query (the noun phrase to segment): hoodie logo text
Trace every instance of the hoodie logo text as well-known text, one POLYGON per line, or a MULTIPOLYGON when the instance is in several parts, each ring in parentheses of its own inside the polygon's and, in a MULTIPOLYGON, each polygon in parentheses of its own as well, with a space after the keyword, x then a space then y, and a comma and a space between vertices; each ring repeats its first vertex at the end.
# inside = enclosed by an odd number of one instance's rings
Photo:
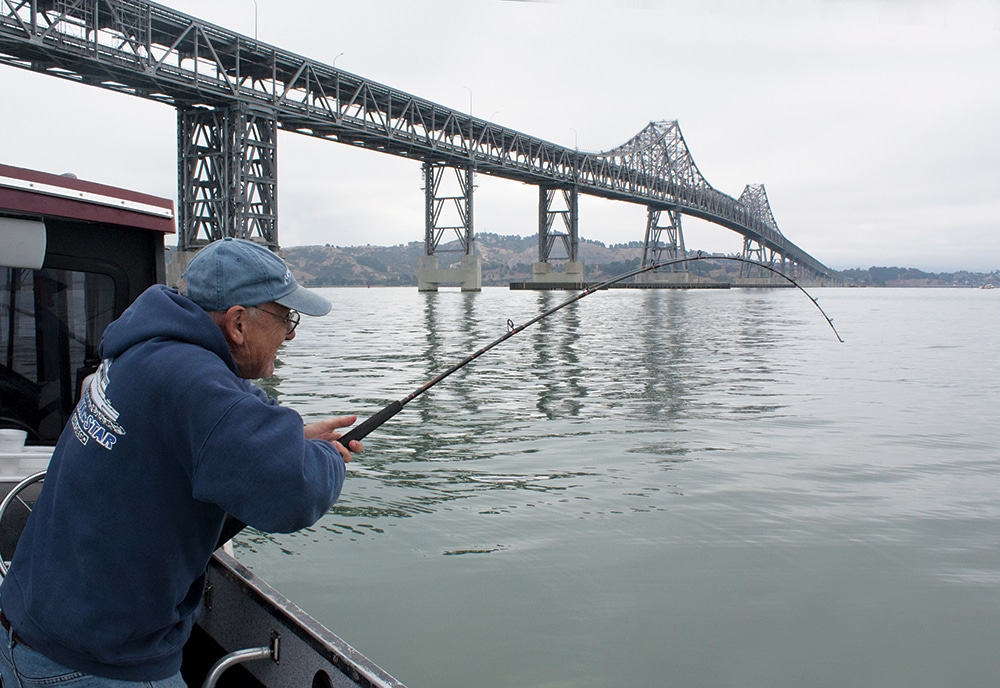
POLYGON ((112 451, 120 436, 126 434, 125 430, 117 421, 119 413, 106 397, 106 392, 112 360, 105 359, 92 378, 80 401, 77 405, 71 420, 73 430, 78 440, 85 446, 92 438, 99 446, 112 451))

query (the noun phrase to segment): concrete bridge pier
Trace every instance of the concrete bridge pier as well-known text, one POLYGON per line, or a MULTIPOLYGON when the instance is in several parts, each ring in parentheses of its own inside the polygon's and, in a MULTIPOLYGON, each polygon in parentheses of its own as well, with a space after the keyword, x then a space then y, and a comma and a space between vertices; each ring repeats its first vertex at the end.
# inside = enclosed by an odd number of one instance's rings
POLYGON ((462 291, 482 291, 481 255, 462 255, 460 267, 439 268, 437 255, 424 255, 419 257, 418 270, 418 291, 437 291, 440 285, 450 285, 459 284, 462 291))
POLYGON ((552 271, 553 265, 548 262, 537 262, 533 264, 532 277, 532 282, 539 284, 582 284, 584 280, 584 263, 580 261, 569 261, 562 264, 563 271, 552 271))
POLYGON ((636 281, 642 284, 657 285, 667 286, 688 285, 693 283, 690 271, 680 271, 672 272, 666 271, 662 272, 658 271, 650 271, 642 274, 636 277, 636 281))

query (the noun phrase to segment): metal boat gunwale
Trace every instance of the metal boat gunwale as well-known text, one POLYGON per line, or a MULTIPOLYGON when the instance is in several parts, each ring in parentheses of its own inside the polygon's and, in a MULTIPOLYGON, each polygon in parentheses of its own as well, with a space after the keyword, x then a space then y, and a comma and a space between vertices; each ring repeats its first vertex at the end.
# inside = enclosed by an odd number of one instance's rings
MULTIPOLYGON (((403 688, 403 684, 391 676, 364 655, 320 623, 227 552, 221 549, 214 554, 209 566, 208 590, 198 624, 203 628, 214 626, 211 615, 214 611, 215 598, 221 578, 237 584, 242 593, 248 595, 253 603, 265 611, 277 625, 289 632, 358 685, 367 688, 403 688)), ((290 639, 282 636, 282 648, 287 648, 290 639)), ((248 665, 248 669, 253 673, 254 665, 248 665)))

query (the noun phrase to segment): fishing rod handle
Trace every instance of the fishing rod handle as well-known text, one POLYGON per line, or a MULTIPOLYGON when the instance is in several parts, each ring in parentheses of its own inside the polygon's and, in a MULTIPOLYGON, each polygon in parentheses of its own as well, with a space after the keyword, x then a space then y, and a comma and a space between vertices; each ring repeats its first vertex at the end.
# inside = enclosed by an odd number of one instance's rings
POLYGON ((385 422, 402 410, 403 406, 402 401, 394 401, 374 415, 357 425, 340 437, 337 441, 341 443, 344 447, 349 449, 349 442, 353 440, 361 440, 385 422))

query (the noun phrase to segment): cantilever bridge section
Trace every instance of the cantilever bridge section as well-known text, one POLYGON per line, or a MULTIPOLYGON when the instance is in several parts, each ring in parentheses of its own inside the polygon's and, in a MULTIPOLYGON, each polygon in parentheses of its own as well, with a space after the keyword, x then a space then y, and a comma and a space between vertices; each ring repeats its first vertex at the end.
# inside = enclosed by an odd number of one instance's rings
POLYGON ((473 254, 472 174, 480 173, 536 185, 539 189, 539 263, 547 264, 555 240, 563 240, 570 265, 577 261, 577 196, 582 193, 647 206, 647 256, 661 250, 659 218, 665 212, 670 219, 668 251, 677 252, 681 214, 701 218, 732 230, 744 237, 744 254, 788 263, 821 278, 831 278, 834 272, 785 237, 777 227, 761 185, 749 185, 738 200, 713 188, 697 169, 676 121, 654 121, 622 146, 603 152, 581 152, 512 130, 315 61, 156 4, 139 0, 3 0, 0 4, 0 63, 161 102, 178 110, 179 198, 178 249, 190 250, 222 236, 242 236, 278 248, 276 193, 278 128, 420 161, 426 177, 425 255, 432 258, 445 231, 454 229, 467 256, 473 254), (454 169, 462 191, 459 197, 438 196, 443 170, 454 169), (441 227, 442 206, 454 200, 461 220, 458 226, 441 227), (552 209, 560 192, 566 201, 566 211, 552 209), (564 233, 552 226, 560 214, 566 222, 564 233))

